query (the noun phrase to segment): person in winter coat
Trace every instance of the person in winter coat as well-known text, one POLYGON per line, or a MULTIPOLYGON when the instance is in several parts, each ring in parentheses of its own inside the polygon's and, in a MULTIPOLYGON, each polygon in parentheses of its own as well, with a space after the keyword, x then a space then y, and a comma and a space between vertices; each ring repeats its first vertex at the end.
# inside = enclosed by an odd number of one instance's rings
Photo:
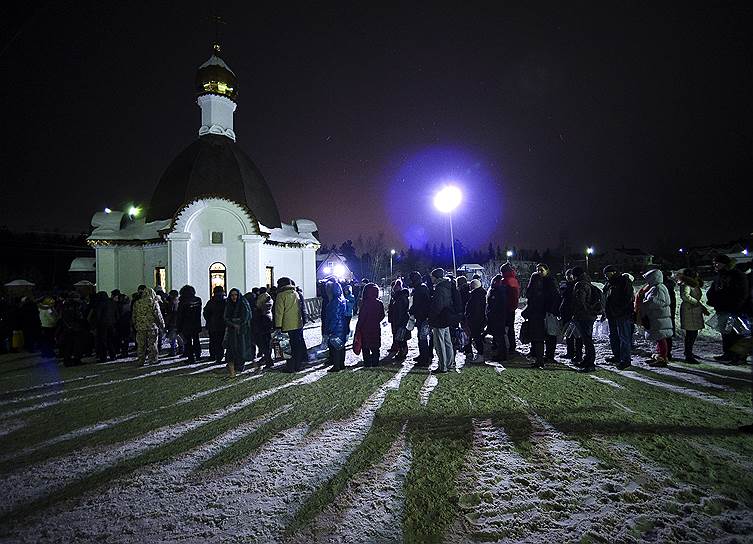
POLYGON ((158 298, 154 290, 150 288, 146 289, 139 299, 134 303, 132 313, 132 318, 137 337, 137 363, 140 367, 145 364, 145 357, 148 364, 156 364, 159 356, 157 346, 157 336, 160 329, 164 329, 164 320, 159 305, 158 298))
POLYGON ((544 368, 545 350, 545 345, 549 339, 546 328, 546 315, 554 304, 552 292, 546 287, 543 275, 538 271, 532 274, 526 289, 527 304, 520 315, 528 321, 529 335, 532 344, 531 353, 534 359, 532 367, 544 368))
POLYGON ((291 372, 296 372, 302 369, 302 364, 307 358, 306 348, 303 336, 303 321, 301 313, 299 298, 290 278, 282 277, 277 280, 277 292, 273 307, 273 312, 275 329, 288 333, 291 350, 291 358, 286 361, 286 371, 291 372))
POLYGON ((667 338, 667 346, 668 352, 667 357, 668 361, 672 361, 673 339, 676 332, 675 322, 677 304, 676 291, 676 283, 672 277, 672 273, 669 271, 663 271, 663 282, 668 291, 670 299, 670 310, 673 335, 667 338))
MULTIPOLYGON (((462 311, 460 313, 464 314, 470 295, 470 286, 467 277, 461 274, 458 277, 456 281, 457 287, 460 297, 462 311)), ((462 319, 461 328, 467 333, 467 341, 465 345, 460 347, 467 360, 473 359, 473 351, 471 338, 465 318, 462 319)))
POLYGON ((688 268, 679 275, 678 282, 681 301, 680 310, 680 323, 684 333, 684 359, 686 363, 695 364, 699 362, 693 353, 693 348, 699 332, 705 327, 704 316, 711 314, 702 302, 702 280, 696 270, 688 268))
POLYGON ((346 283, 342 286, 343 290, 343 295, 346 301, 346 305, 345 322, 348 334, 350 337, 351 329, 351 322, 354 315, 356 303, 356 299, 352 291, 351 285, 346 283))
POLYGON ((41 327, 40 348, 42 357, 51 358, 55 358, 55 337, 58 321, 58 314, 55 307, 55 300, 51 297, 46 297, 38 304, 38 308, 41 327))
POLYGON ((116 338, 117 310, 117 305, 108 295, 105 291, 100 291, 95 296, 94 304, 90 314, 91 318, 94 323, 97 360, 101 363, 105 362, 108 356, 110 360, 115 360, 117 352, 116 338))
POLYGON ((428 320, 432 330, 434 346, 439 360, 438 372, 445 373, 455 366, 454 352, 450 330, 451 314, 454 310, 451 281, 445 275, 445 271, 441 268, 437 268, 432 271, 431 275, 434 286, 431 298, 428 320))
POLYGON ((639 308, 640 321, 646 331, 646 337, 656 342, 657 351, 649 365, 654 366, 666 366, 668 359, 668 349, 666 339, 672 335, 673 331, 671 318, 669 293, 663 282, 663 273, 656 268, 643 274, 648 286, 641 290, 642 296, 639 308))
POLYGON ((595 370, 595 348, 593 340, 593 326, 596 319, 601 312, 601 293, 591 282, 589 277, 581 267, 574 267, 573 273, 576 283, 573 289, 573 321, 578 329, 585 352, 582 364, 581 371, 588 372, 595 370))
POLYGON ((236 373, 243 372, 246 362, 252 360, 255 355, 255 347, 251 332, 251 309, 247 300, 243 297, 238 289, 232 288, 224 307, 223 317, 226 328, 224 335, 224 342, 226 346, 226 358, 228 371, 231 378, 235 377, 236 373))
POLYGON ((708 303, 715 309, 720 327, 722 339, 722 355, 713 356, 715 360, 732 364, 742 364, 747 358, 747 351, 740 347, 745 343, 741 341, 741 336, 733 331, 726 330, 725 325, 728 320, 736 318, 746 313, 749 294, 748 280, 745 273, 736 268, 734 261, 726 255, 721 254, 714 257, 713 264, 717 274, 706 294, 708 303))
POLYGON ((20 328, 24 333, 24 349, 29 352, 36 351, 39 338, 41 334, 41 323, 39 315, 39 311, 36 301, 30 296, 22 298, 19 313, 20 328))
POLYGON ((191 364, 201 359, 201 347, 199 337, 202 328, 201 323, 202 301, 200 297, 196 296, 194 286, 186 285, 180 289, 179 297, 177 321, 177 327, 179 334, 184 338, 184 352, 188 358, 187 363, 191 364))
POLYGON ((362 297, 356 325, 356 335, 361 335, 361 343, 363 355, 364 367, 376 367, 379 365, 381 341, 381 323, 385 316, 384 305, 379 299, 379 289, 376 284, 370 283, 363 288, 362 297))
POLYGON ((225 335, 227 325, 226 324, 225 311, 226 301, 224 288, 218 285, 213 288, 213 295, 204 307, 203 314, 208 332, 209 336, 209 357, 217 363, 221 363, 224 353, 223 342, 225 335))
POLYGON ((506 262, 500 266, 500 272, 503 277, 502 285, 507 289, 507 313, 505 321, 505 326, 507 330, 507 335, 508 343, 507 348, 509 356, 514 356, 517 354, 515 332, 514 328, 515 318, 515 313, 518 307, 520 295, 520 284, 517 278, 515 270, 510 262, 506 262))
MULTIPOLYGON (((559 314, 561 318, 563 325, 566 326, 573 320, 573 312, 572 308, 573 302, 573 290, 576 282, 572 273, 572 269, 567 269, 565 273, 565 279, 559 284, 560 301, 559 314)), ((582 341, 571 336, 565 336, 566 352, 562 357, 563 359, 574 360, 577 352, 579 362, 582 362, 582 341), (580 349, 576 351, 576 341, 580 349)))
MULTIPOLYGON (((465 355, 470 363, 480 363, 484 361, 484 341, 486 321, 486 299, 487 293, 483 288, 479 279, 473 279, 470 284, 470 288, 468 300, 465 307, 465 320, 469 333, 471 345, 476 348, 476 355, 469 358, 467 354, 465 355)), ((505 345, 504 339, 501 344, 505 345)))
POLYGON ((348 334, 345 324, 345 316, 347 304, 342 292, 342 288, 337 281, 328 282, 327 287, 329 301, 325 310, 325 331, 327 335, 329 348, 328 352, 329 362, 332 366, 327 372, 336 372, 345 369, 345 345, 348 334))
POLYGON ((184 342, 182 337, 178 332, 177 328, 178 316, 179 294, 178 290, 172 290, 168 293, 168 297, 164 307, 165 325, 167 333, 167 337, 170 347, 169 356, 174 357, 176 353, 180 354, 184 353, 184 342))
POLYGON ((410 285, 412 289, 412 304, 409 310, 409 314, 415 318, 415 329, 417 333, 417 337, 419 354, 416 360, 416 366, 429 366, 432 359, 432 342, 431 329, 428 323, 429 310, 431 302, 429 288, 423 283, 423 279, 421 275, 418 271, 412 271, 409 276, 410 285))
POLYGON ((509 316, 509 308, 507 300, 507 295, 510 291, 505 287, 503 277, 500 273, 493 278, 486 297, 485 306, 486 331, 493 336, 492 344, 496 347, 496 352, 491 359, 497 361, 506 361, 508 356, 508 351, 505 337, 506 333, 506 320, 509 316))
POLYGON ((271 341, 271 334, 274 327, 272 313, 273 302, 265 286, 260 288, 256 297, 256 302, 253 311, 253 315, 251 323, 255 341, 257 347, 261 356, 259 363, 271 368, 273 364, 271 341))
MULTIPOLYGON (((540 262, 537 266, 537 271, 542 277, 543 290, 546 304, 546 313, 556 317, 560 315, 559 310, 561 302, 557 285, 550 271, 549 266, 540 262)), ((556 349, 557 339, 557 333, 553 334, 547 329, 546 331, 544 360, 553 363, 556 349)), ((545 326, 546 324, 546 316, 545 318, 545 326)))
POLYGON ((605 305, 605 316, 609 325, 609 338, 613 357, 605 360, 615 363, 620 370, 631 366, 632 333, 634 318, 634 294, 633 285, 628 275, 619 273, 618 269, 613 265, 608 265, 602 270, 607 280, 604 291, 605 305))
POLYGON ((408 352, 408 339, 411 335, 405 328, 409 319, 409 298, 408 289, 403 288, 402 281, 398 278, 393 284, 388 310, 388 321, 391 325, 393 343, 388 353, 388 357, 393 357, 397 360, 404 360, 408 352), (403 340, 398 340, 399 335, 404 335, 403 340))

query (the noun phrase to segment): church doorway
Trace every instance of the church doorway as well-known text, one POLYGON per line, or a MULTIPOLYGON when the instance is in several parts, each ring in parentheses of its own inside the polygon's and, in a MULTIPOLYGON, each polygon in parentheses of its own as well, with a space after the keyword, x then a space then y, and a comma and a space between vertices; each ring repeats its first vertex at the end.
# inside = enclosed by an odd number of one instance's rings
POLYGON ((219 262, 214 262, 209 268, 209 291, 210 289, 209 297, 211 298, 215 287, 221 286, 227 294, 226 273, 226 269, 225 265, 219 262))

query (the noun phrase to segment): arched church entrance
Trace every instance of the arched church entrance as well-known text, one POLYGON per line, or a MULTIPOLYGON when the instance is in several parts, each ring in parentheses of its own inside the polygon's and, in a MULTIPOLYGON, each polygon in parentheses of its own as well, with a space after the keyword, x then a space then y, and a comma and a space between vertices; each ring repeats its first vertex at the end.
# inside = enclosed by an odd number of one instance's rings
POLYGON ((227 294, 226 269, 225 265, 219 262, 214 262, 209 268, 209 297, 211 298, 212 295, 216 286, 221 286, 227 294))

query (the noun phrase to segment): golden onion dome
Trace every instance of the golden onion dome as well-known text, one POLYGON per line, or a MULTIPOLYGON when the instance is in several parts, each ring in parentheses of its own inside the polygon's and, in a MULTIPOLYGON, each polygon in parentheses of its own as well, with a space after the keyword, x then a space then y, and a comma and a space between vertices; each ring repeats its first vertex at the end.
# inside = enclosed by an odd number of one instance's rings
POLYGON ((195 83, 197 96, 212 94, 223 96, 237 102, 238 91, 237 84, 237 77, 221 57, 220 45, 215 44, 212 56, 203 64, 199 68, 196 74, 195 83))

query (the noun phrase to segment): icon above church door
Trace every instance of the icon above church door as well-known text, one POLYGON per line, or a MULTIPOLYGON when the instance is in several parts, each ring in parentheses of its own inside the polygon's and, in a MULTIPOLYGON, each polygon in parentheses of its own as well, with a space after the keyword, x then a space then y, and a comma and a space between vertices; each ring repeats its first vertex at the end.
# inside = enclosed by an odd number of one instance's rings
POLYGON ((214 291, 214 288, 218 286, 222 287, 225 292, 227 292, 226 275, 226 269, 225 265, 219 262, 215 262, 209 267, 210 291, 209 296, 211 297, 214 291))

